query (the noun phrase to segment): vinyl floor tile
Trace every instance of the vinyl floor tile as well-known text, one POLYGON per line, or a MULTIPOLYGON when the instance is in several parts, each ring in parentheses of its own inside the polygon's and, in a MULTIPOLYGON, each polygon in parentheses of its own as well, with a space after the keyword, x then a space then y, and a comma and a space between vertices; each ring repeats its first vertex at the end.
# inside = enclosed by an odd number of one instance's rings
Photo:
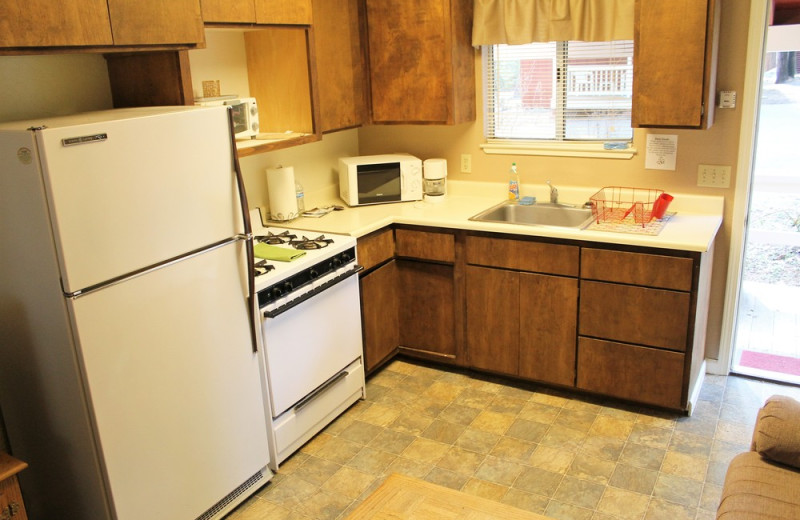
POLYGON ((713 520, 728 464, 735 455, 748 448, 757 411, 766 398, 777 393, 800 397, 800 389, 738 377, 707 376, 692 416, 532 385, 516 384, 497 378, 401 360, 393 360, 367 381, 367 398, 354 405, 282 464, 273 479, 228 516, 228 520, 343 520, 392 473, 403 474, 557 519, 572 520, 713 520))

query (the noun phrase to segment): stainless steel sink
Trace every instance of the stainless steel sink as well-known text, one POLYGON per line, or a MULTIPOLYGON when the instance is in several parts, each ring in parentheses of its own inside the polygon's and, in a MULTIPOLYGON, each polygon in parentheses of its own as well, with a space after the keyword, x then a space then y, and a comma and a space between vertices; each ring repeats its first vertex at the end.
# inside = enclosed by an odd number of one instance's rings
POLYGON ((510 202, 503 202, 484 211, 470 218, 469 220, 485 222, 494 222, 527 225, 539 225, 578 228, 584 227, 592 220, 592 210, 563 204, 539 203, 531 205, 521 205, 510 202))

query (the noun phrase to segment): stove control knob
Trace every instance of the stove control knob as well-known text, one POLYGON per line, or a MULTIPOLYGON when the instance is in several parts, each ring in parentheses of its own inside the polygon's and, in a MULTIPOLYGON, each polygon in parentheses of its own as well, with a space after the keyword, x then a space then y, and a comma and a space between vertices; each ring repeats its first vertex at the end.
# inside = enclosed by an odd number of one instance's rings
POLYGON ((337 256, 336 256, 332 258, 332 266, 335 268, 341 267, 343 262, 342 263, 342 259, 337 256))
POLYGON ((279 287, 273 287, 271 290, 271 294, 273 298, 280 298, 283 294, 283 290, 279 287))
POLYGON ((346 253, 342 253, 341 256, 342 262, 346 264, 347 263, 351 261, 352 259, 349 254, 350 253, 344 252, 346 253))
POLYGON ((319 277, 319 273, 316 269, 312 269, 309 271, 309 275, 311 279, 315 279, 319 277))
POLYGON ((283 287, 286 292, 287 293, 291 292, 293 288, 293 286, 292 282, 288 281, 284 283, 283 287))

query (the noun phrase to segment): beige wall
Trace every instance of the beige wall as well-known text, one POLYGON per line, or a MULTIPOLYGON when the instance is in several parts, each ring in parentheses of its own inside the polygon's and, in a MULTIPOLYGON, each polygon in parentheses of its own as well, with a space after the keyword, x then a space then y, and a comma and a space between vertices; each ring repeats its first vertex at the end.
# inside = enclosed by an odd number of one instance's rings
MULTIPOLYGON (((512 161, 517 163, 522 183, 542 184, 548 178, 556 185, 602 186, 615 185, 662 189, 669 192, 724 195, 726 203, 723 227, 718 236, 714 266, 706 357, 716 359, 718 355, 727 271, 727 259, 731 233, 741 231, 731 229, 731 219, 735 190, 701 188, 696 186, 698 164, 732 165, 732 178, 737 174, 737 160, 741 109, 716 109, 715 124, 708 130, 658 130, 636 129, 633 146, 638 149, 638 155, 629 160, 506 155, 487 155, 480 148, 483 137, 481 71, 480 52, 475 63, 478 92, 478 118, 475 123, 452 126, 377 126, 362 128, 359 132, 360 153, 365 154, 405 151, 422 158, 443 157, 448 160, 448 175, 450 179, 471 180, 505 181, 512 161), (647 133, 678 135, 677 171, 644 170, 646 139, 647 133), (472 174, 459 174, 460 156, 465 153, 472 155, 472 174)), ((735 90, 741 94, 743 87, 750 1, 725 1, 722 8, 717 85, 717 90, 735 90)))

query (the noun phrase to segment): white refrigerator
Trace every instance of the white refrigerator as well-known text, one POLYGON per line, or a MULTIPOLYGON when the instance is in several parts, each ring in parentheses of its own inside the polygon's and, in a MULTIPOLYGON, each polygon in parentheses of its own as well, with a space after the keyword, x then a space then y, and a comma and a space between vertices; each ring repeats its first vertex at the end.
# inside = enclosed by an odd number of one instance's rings
POLYGON ((271 478, 263 354, 252 326, 255 310, 250 299, 246 202, 236 170, 226 107, 152 107, 114 110, 0 125, 0 405, 12 453, 30 465, 19 475, 23 496, 32 520, 63 519, 172 520, 219 518, 271 478))

